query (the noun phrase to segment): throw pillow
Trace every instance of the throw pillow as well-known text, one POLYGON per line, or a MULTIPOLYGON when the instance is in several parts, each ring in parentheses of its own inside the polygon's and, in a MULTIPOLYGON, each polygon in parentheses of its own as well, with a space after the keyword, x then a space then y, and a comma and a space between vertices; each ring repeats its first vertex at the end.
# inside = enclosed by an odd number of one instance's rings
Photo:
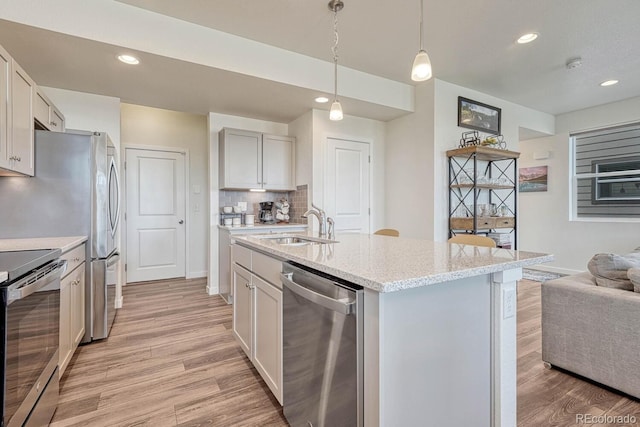
POLYGON ((597 286, 600 286, 633 291, 633 286, 627 274, 627 270, 631 268, 640 268, 640 253, 632 253, 627 255, 607 254, 597 254, 592 257, 588 264, 588 269, 595 278, 597 286))
POLYGON ((632 283, 634 288, 634 291, 640 293, 640 269, 638 268, 630 268, 627 273, 628 273, 628 276, 632 283))

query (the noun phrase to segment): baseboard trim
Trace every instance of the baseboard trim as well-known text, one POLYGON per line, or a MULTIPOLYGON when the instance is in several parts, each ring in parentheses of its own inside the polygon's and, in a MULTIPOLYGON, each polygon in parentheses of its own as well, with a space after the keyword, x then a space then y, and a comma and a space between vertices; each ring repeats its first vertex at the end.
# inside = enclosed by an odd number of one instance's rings
POLYGON ((115 308, 118 309, 122 308, 123 304, 123 297, 121 296, 115 300, 115 308))
POLYGON ((186 279, 191 279, 198 278, 207 277, 207 271, 200 271, 196 272, 190 272, 186 275, 186 279))
POLYGON ((215 295, 219 294, 219 290, 217 286, 213 286, 207 285, 206 288, 208 295, 215 295))

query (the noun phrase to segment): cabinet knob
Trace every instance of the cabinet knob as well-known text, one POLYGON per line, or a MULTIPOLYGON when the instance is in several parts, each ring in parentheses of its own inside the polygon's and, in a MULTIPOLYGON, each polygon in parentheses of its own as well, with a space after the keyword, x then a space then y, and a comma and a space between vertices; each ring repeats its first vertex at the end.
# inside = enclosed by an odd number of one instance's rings
POLYGON ((21 157, 16 157, 16 160, 19 162, 21 162, 21 157))
POLYGON ((184 224, 184 220, 179 220, 178 223, 180 224, 184 224))
POLYGON ((57 123, 55 121, 51 121, 50 124, 50 125, 55 126, 57 127, 57 123))
POLYGON ((80 260, 80 258, 79 257, 75 257, 73 261, 75 262, 79 262, 80 260))

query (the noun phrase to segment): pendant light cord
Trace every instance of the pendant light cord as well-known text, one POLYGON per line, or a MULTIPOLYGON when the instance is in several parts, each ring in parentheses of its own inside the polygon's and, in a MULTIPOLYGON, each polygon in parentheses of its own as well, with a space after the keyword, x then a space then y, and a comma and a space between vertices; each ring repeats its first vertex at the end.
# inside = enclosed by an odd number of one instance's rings
POLYGON ((424 50, 423 45, 423 41, 424 37, 423 36, 423 18, 424 14, 423 10, 424 4, 424 0, 421 0, 420 5, 420 51, 424 50))
POLYGON ((338 44, 339 40, 338 29, 338 22, 337 13, 338 11, 337 7, 334 7, 334 44, 331 49, 333 54, 334 64, 334 101, 338 100, 337 99, 337 78, 338 56, 338 44))

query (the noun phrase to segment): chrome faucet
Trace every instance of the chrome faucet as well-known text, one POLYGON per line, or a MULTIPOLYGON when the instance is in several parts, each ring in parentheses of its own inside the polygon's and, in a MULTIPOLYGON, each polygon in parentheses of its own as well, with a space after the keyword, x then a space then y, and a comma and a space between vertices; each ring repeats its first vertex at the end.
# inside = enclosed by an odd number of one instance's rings
MULTIPOLYGON (((327 219, 325 211, 321 209, 312 203, 312 208, 306 211, 302 216, 304 218, 308 218, 309 215, 313 215, 318 219, 319 223, 319 237, 323 237, 327 236, 327 219)), ((329 222, 331 226, 330 229, 332 235, 333 233, 333 220, 329 217, 329 222)))

